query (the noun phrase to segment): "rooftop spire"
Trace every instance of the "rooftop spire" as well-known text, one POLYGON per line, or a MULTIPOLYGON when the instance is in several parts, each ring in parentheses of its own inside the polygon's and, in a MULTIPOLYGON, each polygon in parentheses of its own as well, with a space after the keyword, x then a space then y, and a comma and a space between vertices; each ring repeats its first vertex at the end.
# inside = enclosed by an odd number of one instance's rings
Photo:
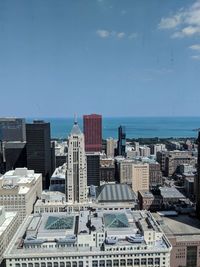
POLYGON ((77 124, 77 114, 75 112, 74 117, 74 124, 77 124))

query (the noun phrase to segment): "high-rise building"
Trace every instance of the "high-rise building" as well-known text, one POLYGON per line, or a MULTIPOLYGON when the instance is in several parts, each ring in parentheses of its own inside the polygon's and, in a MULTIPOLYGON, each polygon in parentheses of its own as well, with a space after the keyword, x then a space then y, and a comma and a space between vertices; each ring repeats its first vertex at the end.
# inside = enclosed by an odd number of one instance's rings
POLYGON ((0 140, 3 141, 19 141, 23 142, 26 141, 26 134, 25 119, 21 118, 0 118, 0 140))
POLYGON ((198 155, 197 170, 196 185, 196 210, 197 216, 200 220, 200 132, 199 130, 197 142, 198 142, 198 155))
POLYGON ((85 202, 87 198, 87 165, 86 160, 85 149, 84 136, 79 127, 76 121, 74 124, 70 134, 68 138, 68 150, 67 161, 66 184, 66 201, 69 202, 76 203, 74 202, 82 203, 80 202, 85 202))
POLYGON ((85 138, 85 151, 88 152, 101 152, 102 148, 102 115, 92 114, 90 115, 84 115, 83 118, 83 130, 85 138))
POLYGON ((7 171, 12 170, 16 168, 22 167, 27 167, 27 159, 26 146, 26 142, 5 142, 4 145, 4 153, 5 171, 7 171))
POLYGON ((92 185, 99 186, 100 184, 100 153, 98 152, 88 152, 86 153, 87 163, 87 184, 88 186, 92 185))
POLYGON ((115 149, 117 145, 117 144, 116 140, 112 138, 108 138, 107 140, 106 138, 106 154, 108 158, 111 157, 109 158, 114 158, 115 154, 115 149))
POLYGON ((38 173, 42 173, 43 179, 43 189, 47 189, 49 188, 51 173, 52 175, 51 161, 51 157, 52 153, 51 148, 50 125, 50 123, 48 123, 38 120, 40 121, 33 121, 33 123, 30 123, 26 124, 27 147, 27 165, 28 169, 32 169, 36 172, 38 173))
POLYGON ((118 129, 118 155, 123 156, 125 157, 126 155, 126 135, 125 126, 120 126, 118 129))

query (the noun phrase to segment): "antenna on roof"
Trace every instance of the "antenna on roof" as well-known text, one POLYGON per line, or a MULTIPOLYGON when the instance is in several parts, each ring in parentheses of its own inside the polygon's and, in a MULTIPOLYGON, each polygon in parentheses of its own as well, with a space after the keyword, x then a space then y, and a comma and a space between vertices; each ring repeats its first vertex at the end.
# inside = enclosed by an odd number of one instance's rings
POLYGON ((77 124, 77 114, 75 112, 74 117, 74 124, 77 124))

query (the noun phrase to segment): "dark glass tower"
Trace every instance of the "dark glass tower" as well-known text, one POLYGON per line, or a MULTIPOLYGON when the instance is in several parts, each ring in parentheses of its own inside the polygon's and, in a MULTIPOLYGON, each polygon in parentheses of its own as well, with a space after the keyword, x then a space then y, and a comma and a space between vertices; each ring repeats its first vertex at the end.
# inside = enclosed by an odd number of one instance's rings
POLYGON ((26 124, 27 149, 27 165, 28 169, 32 169, 36 172, 38 173, 42 173, 43 179, 43 189, 48 189, 49 187, 50 181, 50 177, 52 173, 51 162, 51 146, 50 127, 50 123, 47 123, 43 121, 33 121, 33 123, 30 123, 26 124))
POLYGON ((21 118, 0 118, 0 140, 3 141, 18 141, 22 142, 26 141, 26 136, 25 123, 25 119, 21 118))
POLYGON ((86 153, 87 163, 87 184, 88 186, 92 185, 99 186, 100 184, 100 153, 96 152, 94 153, 88 153, 90 152, 86 153))
POLYGON ((118 155, 123 156, 125 157, 126 155, 126 135, 125 126, 119 126, 118 131, 118 155))

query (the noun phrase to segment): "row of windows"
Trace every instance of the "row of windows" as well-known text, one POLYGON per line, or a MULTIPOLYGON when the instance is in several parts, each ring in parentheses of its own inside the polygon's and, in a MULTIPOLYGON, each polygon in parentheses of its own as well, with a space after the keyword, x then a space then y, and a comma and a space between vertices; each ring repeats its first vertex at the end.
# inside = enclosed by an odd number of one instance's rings
MULTIPOLYGON (((144 258, 140 259, 130 259, 124 260, 126 259, 116 260, 116 259, 112 261, 113 260, 106 260, 108 261, 102 260, 98 260, 100 261, 94 260, 92 262, 92 267, 110 267, 114 266, 118 267, 125 266, 131 266, 148 265, 160 265, 160 259, 158 258, 154 258, 156 259, 151 258, 145 259, 147 258, 144 258)), ((16 262, 15 267, 83 267, 83 261, 77 261, 79 262, 74 261, 72 262, 48 262, 34 263, 21 263, 23 264, 17 263, 16 262)), ((162 263, 165 264, 165 262, 162 263)))

